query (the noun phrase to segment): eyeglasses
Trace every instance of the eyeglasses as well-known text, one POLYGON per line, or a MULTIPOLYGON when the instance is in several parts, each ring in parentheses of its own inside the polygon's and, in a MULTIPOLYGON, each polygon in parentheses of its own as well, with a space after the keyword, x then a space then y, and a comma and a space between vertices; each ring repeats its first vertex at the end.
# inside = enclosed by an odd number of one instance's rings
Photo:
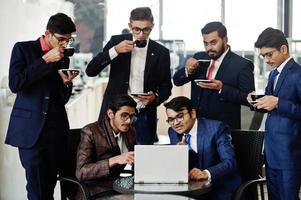
POLYGON ((137 120, 136 114, 129 115, 131 114, 127 113, 123 112, 125 113, 121 113, 120 118, 121 116, 121 120, 125 122, 125 120, 126 122, 129 118, 131 122, 136 122, 137 120))
POLYGON ((179 113, 173 118, 169 117, 166 121, 170 126, 171 124, 171 126, 175 124, 176 120, 178 122, 182 122, 184 120, 184 116, 190 112, 185 112, 187 113, 179 113))
POLYGON ((54 33, 53 35, 59 43, 64 44, 68 43, 66 44, 70 45, 74 42, 74 38, 72 37, 68 39, 64 37, 60 36, 58 36, 54 33))
POLYGON ((274 56, 272 55, 278 50, 273 50, 271 51, 261 55, 259 56, 263 59, 270 59, 274 56))
POLYGON ((143 34, 149 34, 152 30, 152 28, 147 27, 142 29, 138 27, 133 27, 131 28, 133 33, 135 34, 139 34, 139 33, 143 32, 143 34))

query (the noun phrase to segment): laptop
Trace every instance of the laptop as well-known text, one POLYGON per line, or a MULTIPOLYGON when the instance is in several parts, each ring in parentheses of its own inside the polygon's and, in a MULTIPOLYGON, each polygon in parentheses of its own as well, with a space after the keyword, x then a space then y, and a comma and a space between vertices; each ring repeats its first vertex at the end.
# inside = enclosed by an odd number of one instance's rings
POLYGON ((188 183, 188 145, 135 145, 135 154, 134 177, 134 182, 137 183, 188 183))

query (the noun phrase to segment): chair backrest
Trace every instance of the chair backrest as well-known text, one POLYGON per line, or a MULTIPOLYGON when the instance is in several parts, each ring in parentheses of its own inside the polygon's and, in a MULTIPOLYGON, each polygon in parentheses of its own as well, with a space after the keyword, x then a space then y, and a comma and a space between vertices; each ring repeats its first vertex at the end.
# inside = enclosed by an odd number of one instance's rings
POLYGON ((242 180, 245 181, 256 179, 260 177, 262 171, 263 161, 262 149, 263 145, 264 131, 248 130, 231 130, 232 139, 232 143, 234 147, 235 152, 239 170, 242 180))
POLYGON ((68 138, 67 155, 67 161, 66 172, 68 176, 72 176, 73 177, 75 176, 76 164, 77 151, 78 145, 80 141, 80 133, 81 129, 72 129, 69 131, 68 138))

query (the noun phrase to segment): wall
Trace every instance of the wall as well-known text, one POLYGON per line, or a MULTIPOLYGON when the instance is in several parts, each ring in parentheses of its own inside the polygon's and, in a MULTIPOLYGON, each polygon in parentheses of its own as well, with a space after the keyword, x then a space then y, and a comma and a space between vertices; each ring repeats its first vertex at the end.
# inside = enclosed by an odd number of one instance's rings
MULTIPOLYGON (((47 22, 50 16, 60 11, 72 16, 73 10, 73 6, 70 2, 66 2, 62 0, 11 0, 7 1, 1 0, 0 5, 1 10, 0 15, 0 25, 1 29, 0 46, 0 87, 7 85, 1 86, 2 78, 8 75, 9 62, 10 58, 11 50, 15 42, 26 40, 34 40, 44 33, 47 22)), ((26 199, 25 183, 25 178, 24 171, 19 160, 17 148, 6 145, 4 143, 11 107, 6 104, 3 100, 5 98, 0 98, 0 170, 0 199, 11 200, 15 200, 26 199)))

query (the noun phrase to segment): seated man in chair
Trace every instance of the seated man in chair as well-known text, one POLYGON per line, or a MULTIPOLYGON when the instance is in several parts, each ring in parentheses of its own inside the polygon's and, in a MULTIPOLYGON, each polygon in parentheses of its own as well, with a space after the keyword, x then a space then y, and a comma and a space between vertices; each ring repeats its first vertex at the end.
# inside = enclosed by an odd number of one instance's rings
POLYGON ((211 181, 213 189, 210 195, 210 199, 219 200, 231 200, 235 191, 236 191, 240 184, 240 178, 237 171, 237 165, 233 147, 231 143, 231 139, 229 127, 224 123, 219 121, 202 118, 196 118, 196 110, 193 108, 192 101, 186 97, 177 97, 168 102, 163 105, 166 107, 167 121, 171 128, 169 128, 168 132, 171 144, 189 145, 189 178, 196 181, 201 180, 206 180, 211 181))
MULTIPOLYGON (((120 173, 124 168, 128 164, 132 165, 134 162, 134 154, 133 149, 136 142, 135 137, 135 131, 131 124, 136 120, 136 103, 129 95, 121 95, 111 99, 105 118, 101 120, 87 125, 81 131, 81 139, 78 147, 76 169, 76 177, 81 181, 85 182, 89 190, 92 195, 102 192, 112 190, 113 188, 113 181, 117 179, 120 173)), ((79 191, 76 199, 80 199, 81 195, 79 191)))

